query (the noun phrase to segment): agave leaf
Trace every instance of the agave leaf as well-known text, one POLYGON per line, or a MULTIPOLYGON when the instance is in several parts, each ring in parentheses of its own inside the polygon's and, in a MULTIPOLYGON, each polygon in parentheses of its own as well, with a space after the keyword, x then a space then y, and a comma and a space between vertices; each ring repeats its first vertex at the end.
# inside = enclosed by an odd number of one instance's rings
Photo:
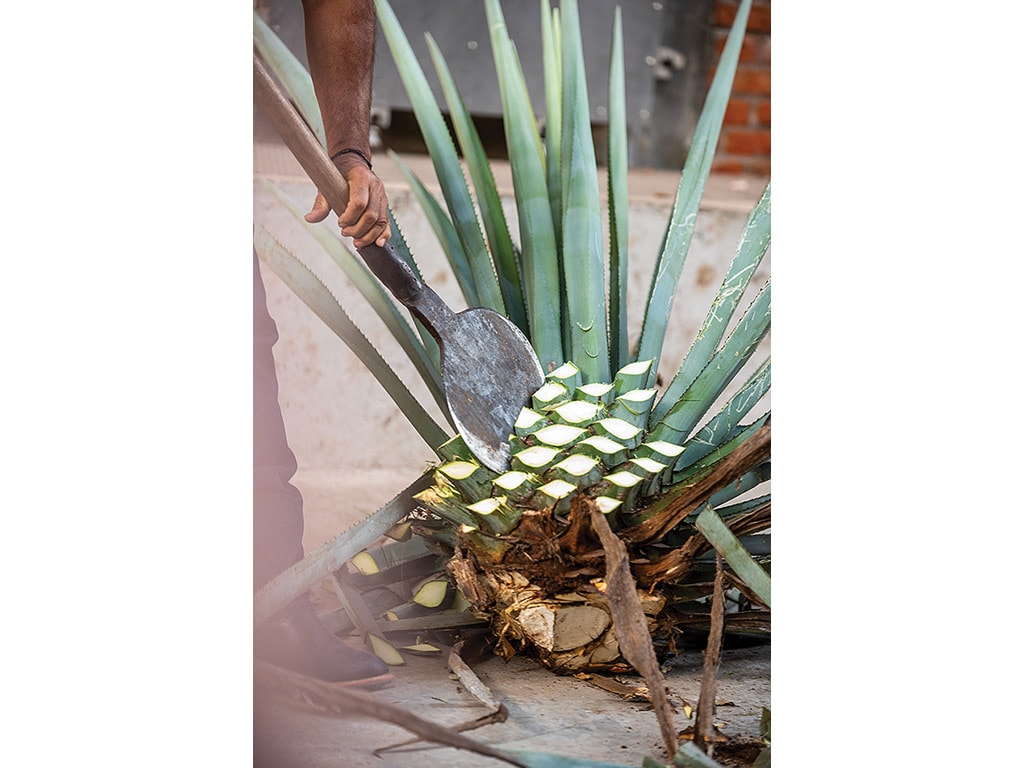
POLYGON ((686 454, 685 450, 680 459, 683 463, 682 468, 673 472, 672 485, 682 482, 692 482, 698 477, 709 471, 714 465, 727 456, 737 447, 757 432, 770 417, 770 413, 766 413, 748 425, 737 427, 731 435, 717 447, 692 463, 686 463, 686 454))
POLYGON ((498 272, 499 284, 509 319, 526 333, 528 326, 520 278, 519 253, 511 238, 492 170, 475 126, 459 92, 445 60, 432 36, 425 37, 442 86, 449 112, 477 197, 483 223, 498 272))
POLYGON ((529 768, 632 768, 619 763, 612 763, 592 760, 584 758, 571 757, 532 751, 509 750, 509 755, 514 756, 518 763, 529 768))
POLYGON ((431 225, 448 260, 449 265, 466 301, 469 306, 480 306, 480 299, 477 293, 472 271, 455 227, 432 194, 428 191, 422 181, 395 152, 389 151, 389 155, 408 182, 428 221, 431 225))
POLYGON ((322 118, 310 75, 297 58, 261 18, 254 11, 253 16, 253 30, 255 47, 276 77, 322 145, 326 147, 326 141, 322 118))
POLYGON ((731 90, 752 0, 741 0, 706 99, 682 173, 663 248, 658 257, 649 291, 636 359, 654 359, 650 382, 654 382, 677 284, 692 238, 700 202, 710 170, 731 90))
POLYGON ((628 145, 621 17, 621 8, 616 7, 612 35, 608 106, 608 147, 607 170, 609 238, 609 353, 611 370, 618 370, 629 361, 627 302, 628 270, 628 145))
MULTIPOLYGON (((718 465, 729 458, 738 447, 753 437, 768 421, 770 414, 765 414, 749 425, 738 428, 731 437, 701 459, 671 474, 670 492, 653 501, 644 509, 640 510, 631 524, 636 527, 662 515, 665 509, 676 503, 674 497, 680 493, 687 493, 688 489, 705 481, 719 469, 718 465)), ((764 461, 741 476, 738 483, 730 483, 708 496, 719 504, 734 498, 743 492, 759 485, 770 477, 770 462, 764 461), (744 490, 738 490, 741 484, 744 490)), ((680 458, 685 457, 685 450, 680 458)))
POLYGON ((755 561, 743 546, 739 540, 722 520, 711 506, 705 505, 695 521, 695 526, 715 549, 720 553, 736 574, 767 607, 771 607, 771 579, 760 565, 755 561))
POLYGON ((670 439, 662 433, 667 429, 687 438, 700 418, 725 389, 765 336, 770 325, 770 278, 750 305, 725 343, 704 368, 652 432, 662 439, 670 439))
MULTIPOLYGON (((750 513, 768 506, 771 502, 771 494, 767 494, 730 505, 718 507, 709 499, 708 503, 724 522, 750 513)), ((767 539, 767 553, 770 554, 770 534, 756 534, 757 539, 767 539)), ((685 519, 686 523, 693 524, 701 510, 699 509, 685 519)), ((748 540, 743 545, 749 548, 750 544, 748 540)))
POLYGON ((375 0, 379 22, 407 93, 434 167, 444 197, 473 275, 479 304, 506 315, 506 310, 469 191, 453 141, 430 86, 412 48, 393 11, 386 0, 375 0))
MULTIPOLYGON (((388 216, 392 233, 389 243, 394 245, 396 251, 403 259, 422 282, 422 275, 405 240, 402 230, 389 207, 388 216)), ((423 324, 414 319, 415 326, 436 371, 441 371, 440 354, 440 349, 436 341, 423 324)))
MULTIPOLYGON (((352 254, 332 231, 330 226, 309 226, 307 230, 341 268, 384 323, 416 368, 441 411, 448 417, 448 408, 437 364, 430 356, 424 344, 416 335, 395 304, 390 295, 368 269, 363 261, 352 254)), ((275 185, 264 184, 279 202, 300 221, 305 210, 275 185)))
POLYGON ((766 252, 771 238, 771 192, 769 183, 749 217, 733 260, 707 315, 679 370, 652 412, 652 419, 657 421, 674 405, 708 362, 719 343, 749 283, 766 252))
POLYGON ((545 372, 553 370, 565 361, 561 333, 562 295, 558 248, 548 195, 543 151, 522 71, 510 40, 498 0, 486 0, 485 6, 504 114, 504 127, 518 215, 522 255, 523 286, 529 321, 529 336, 545 372))
POLYGON ((694 463, 734 436, 740 420, 759 402, 770 386, 770 360, 766 360, 751 376, 741 389, 730 399, 717 415, 706 424, 691 438, 685 442, 685 450, 675 466, 677 471, 694 463))
POLYGON ((254 238, 258 254, 307 306, 346 343, 381 384, 412 425, 431 449, 443 443, 450 437, 430 416, 344 311, 327 288, 311 271, 290 253, 263 228, 259 227, 254 238))
POLYGON ((708 503, 717 509, 727 502, 732 500, 770 479, 771 475, 771 466, 770 461, 764 463, 742 476, 738 481, 727 486, 709 497, 708 503))
POLYGON ((724 768, 721 764, 700 750, 696 745, 691 742, 682 742, 673 760, 673 765, 679 768, 724 768))
MULTIPOLYGON (((541 17, 546 120, 544 126, 547 182, 556 242, 560 248, 562 241, 561 224, 562 220, 561 163, 562 107, 562 71, 561 60, 562 52, 560 14, 558 9, 552 10, 549 0, 542 0, 541 17)), ((560 249, 557 258, 562 258, 560 249)))
POLYGON ((563 343, 570 357, 581 370, 585 382, 608 381, 611 377, 609 362, 600 194, 591 128, 578 8, 575 0, 562 0, 562 23, 563 120, 562 131, 562 256, 566 306, 570 313, 567 325, 568 337, 563 343))

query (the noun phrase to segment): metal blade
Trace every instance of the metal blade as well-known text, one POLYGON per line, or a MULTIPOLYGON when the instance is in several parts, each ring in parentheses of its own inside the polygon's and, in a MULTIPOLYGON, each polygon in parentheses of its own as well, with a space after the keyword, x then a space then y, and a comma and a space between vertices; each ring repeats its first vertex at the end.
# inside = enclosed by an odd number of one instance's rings
POLYGON ((544 384, 544 375, 534 350, 522 332, 504 316, 490 309, 472 308, 456 314, 451 333, 445 333, 445 343, 442 349, 442 372, 445 391, 452 419, 469 448, 484 466, 498 472, 507 471, 510 459, 509 437, 522 408, 528 404, 533 393, 544 384))

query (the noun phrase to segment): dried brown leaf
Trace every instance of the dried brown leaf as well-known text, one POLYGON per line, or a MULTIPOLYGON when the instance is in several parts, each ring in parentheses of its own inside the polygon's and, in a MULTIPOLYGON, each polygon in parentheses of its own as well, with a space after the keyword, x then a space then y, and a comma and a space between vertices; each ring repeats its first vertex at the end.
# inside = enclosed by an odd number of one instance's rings
POLYGON ((606 518, 593 503, 584 497, 578 495, 573 498, 573 504, 586 504, 589 508, 592 525, 599 538, 606 555, 606 587, 616 636, 623 656, 646 680, 667 753, 673 755, 676 748, 676 735, 673 723, 673 712, 666 693, 666 686, 656 655, 641 602, 637 594, 636 584, 630 571, 627 549, 621 539, 612 531, 606 518))

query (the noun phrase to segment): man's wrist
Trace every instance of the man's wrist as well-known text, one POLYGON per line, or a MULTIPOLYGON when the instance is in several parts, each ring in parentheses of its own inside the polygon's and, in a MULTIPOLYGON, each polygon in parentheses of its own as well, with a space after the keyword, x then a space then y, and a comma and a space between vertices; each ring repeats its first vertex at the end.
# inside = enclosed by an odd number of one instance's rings
POLYGON ((355 148, 343 148, 330 156, 331 161, 335 161, 340 157, 350 154, 357 156, 363 161, 371 171, 373 167, 369 158, 362 150, 355 148))

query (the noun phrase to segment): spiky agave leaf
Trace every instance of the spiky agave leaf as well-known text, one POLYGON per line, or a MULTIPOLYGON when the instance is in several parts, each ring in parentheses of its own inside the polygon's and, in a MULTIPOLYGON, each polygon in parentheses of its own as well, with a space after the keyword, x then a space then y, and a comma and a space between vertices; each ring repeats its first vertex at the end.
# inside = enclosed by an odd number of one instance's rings
POLYGON ((408 94, 441 187, 467 260, 472 270, 476 293, 482 305, 504 314, 506 310, 490 256, 485 244, 477 216, 454 144, 425 75, 391 7, 385 2, 377 2, 377 16, 392 53, 400 76, 408 94))

